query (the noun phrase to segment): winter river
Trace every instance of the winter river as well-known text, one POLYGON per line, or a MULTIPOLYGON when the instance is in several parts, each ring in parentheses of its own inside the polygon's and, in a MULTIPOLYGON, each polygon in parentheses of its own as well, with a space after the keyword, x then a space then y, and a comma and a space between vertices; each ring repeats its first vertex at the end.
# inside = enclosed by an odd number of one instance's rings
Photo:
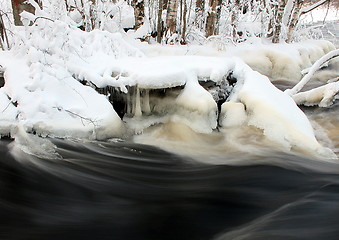
MULTIPOLYGON (((339 232, 338 218, 339 214, 339 165, 292 154, 274 151, 270 151, 267 145, 261 146, 248 136, 241 144, 264 150, 251 153, 228 152, 218 153, 208 152, 206 145, 211 139, 194 143, 197 149, 199 143, 204 152, 200 157, 191 153, 178 155, 150 146, 135 143, 131 140, 117 140, 106 142, 84 142, 65 140, 51 140, 57 147, 58 159, 50 158, 48 153, 43 157, 37 157, 19 150, 14 142, 7 140, 0 140, 0 239, 22 239, 122 239, 156 240, 163 239, 221 239, 309 239, 337 239, 339 232)), ((326 144, 332 143, 331 147, 338 156, 339 142, 338 136, 339 126, 339 101, 329 109, 307 108, 303 109, 314 124, 319 141, 326 144)), ((39 147, 45 141, 33 143, 39 147)))
MULTIPOLYGON (((288 44, 284 41, 298 17, 308 12, 309 7, 300 8, 302 1, 205 1, 206 26, 193 4, 199 1, 180 1, 180 25, 180 31, 172 31, 172 24, 176 28, 174 8, 179 1, 1 1, 0 49, 0 240, 253 240, 339 240, 339 86, 338 77, 339 61, 332 58, 339 55, 337 18, 325 20, 329 12, 310 27, 300 28, 295 37, 305 41, 288 44), (34 5, 36 15, 26 12, 19 13, 24 26, 14 26, 10 11, 19 16, 16 10, 24 2, 26 6, 34 5), (210 16, 219 26, 213 29, 221 35, 212 36, 206 32, 210 16), (145 20, 141 28, 124 24, 140 19, 142 13, 145 20), (265 36, 271 35, 275 38, 278 33, 281 43, 273 44, 265 36), (161 31, 165 34, 161 44, 156 43, 155 34, 161 39, 161 31), (331 40, 335 44, 322 40, 311 40, 309 36, 331 40), (135 11, 139 6, 146 9, 137 16, 135 11), (161 2, 168 2, 166 11, 162 11, 161 2), (312 78, 303 88, 297 82, 305 83, 312 78), (122 28, 131 29, 126 33, 122 28)), ((330 3, 323 0, 316 3, 330 3)))

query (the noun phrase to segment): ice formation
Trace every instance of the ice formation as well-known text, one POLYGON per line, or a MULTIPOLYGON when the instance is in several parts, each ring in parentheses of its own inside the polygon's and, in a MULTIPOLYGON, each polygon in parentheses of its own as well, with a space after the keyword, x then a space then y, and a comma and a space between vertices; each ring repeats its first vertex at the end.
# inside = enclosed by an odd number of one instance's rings
MULTIPOLYGON (((44 136, 102 139, 119 136, 129 132, 138 133, 155 124, 170 123, 175 122, 186 125, 196 132, 203 134, 210 133, 216 130, 219 124, 222 129, 250 126, 262 129, 265 136, 288 149, 295 149, 324 156, 332 156, 330 152, 320 146, 315 137, 309 121, 290 96, 275 88, 270 82, 268 78, 253 70, 240 59, 228 56, 236 50, 214 56, 198 56, 198 52, 184 56, 157 56, 159 53, 146 57, 151 49, 133 47, 122 34, 95 30, 91 32, 83 32, 60 21, 41 20, 31 27, 25 27, 18 29, 16 42, 10 52, 0 52, 0 63, 5 69, 5 86, 0 89, 0 135, 14 134, 18 129, 44 136), (97 92, 105 92, 106 96, 97 92)), ((289 79, 299 68, 286 70, 291 64, 287 64, 289 58, 281 65, 277 63, 280 53, 268 58, 272 65, 267 71, 289 74, 289 79)), ((315 48, 310 49, 307 59, 311 62, 331 48, 331 44, 320 42, 318 52, 311 57, 315 48)), ((275 51, 257 50, 247 56, 263 53, 264 59, 275 51)), ((302 57, 301 51, 292 47, 293 55, 302 57)), ((245 48, 234 55, 244 58, 243 53, 245 48)), ((260 66, 266 65, 265 59, 264 63, 258 61, 260 66)), ((178 54, 183 50, 178 46, 178 54)))
POLYGON ((332 156, 331 151, 321 146, 316 139, 311 125, 304 113, 298 108, 292 98, 286 93, 279 90, 270 82, 268 78, 254 71, 248 69, 245 71, 241 71, 237 74, 238 84, 237 89, 229 96, 230 101, 223 104, 222 109, 222 114, 223 118, 221 122, 221 127, 233 127, 237 122, 235 118, 239 119, 239 122, 262 129, 265 136, 269 139, 288 149, 294 149, 307 152, 315 152, 321 156, 332 156))
POLYGON ((111 34, 107 32, 97 31, 85 33, 78 29, 73 29, 63 22, 42 21, 41 24, 27 28, 25 32, 18 31, 16 42, 11 51, 0 53, 0 61, 5 70, 4 76, 6 85, 1 89, 1 97, 8 100, 1 101, 1 121, 9 124, 6 129, 2 123, 2 135, 9 135, 14 125, 22 125, 29 132, 37 133, 44 136, 69 137, 81 137, 103 139, 123 133, 123 123, 105 96, 98 94, 92 87, 83 85, 78 81, 84 78, 94 79, 100 76, 103 82, 111 80, 111 78, 99 75, 95 72, 84 71, 88 66, 88 58, 100 61, 103 57, 114 58, 131 55, 136 56, 139 52, 123 40, 120 34, 111 34))

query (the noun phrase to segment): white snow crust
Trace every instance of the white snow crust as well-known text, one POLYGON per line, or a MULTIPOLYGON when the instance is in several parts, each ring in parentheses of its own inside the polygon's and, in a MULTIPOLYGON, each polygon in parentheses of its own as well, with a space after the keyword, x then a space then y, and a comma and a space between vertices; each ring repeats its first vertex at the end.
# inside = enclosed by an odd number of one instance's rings
POLYGON ((242 82, 239 87, 230 97, 230 102, 226 102, 222 108, 224 119, 222 123, 224 127, 233 127, 235 122, 235 118, 240 119, 239 123, 243 122, 250 126, 254 126, 263 130, 263 134, 269 139, 288 149, 296 149, 307 152, 315 152, 322 156, 331 156, 331 151, 322 147, 317 141, 310 123, 304 113, 298 108, 293 100, 288 94, 281 91, 274 87, 267 77, 262 75, 257 72, 248 70, 241 72, 242 76, 237 77, 242 82))
POLYGON ((208 48, 195 48, 191 51, 181 47, 175 47, 176 56, 167 56, 161 51, 167 51, 158 46, 151 48, 141 44, 132 45, 133 41, 120 33, 112 33, 98 30, 84 32, 61 21, 53 21, 39 19, 33 27, 17 27, 16 40, 10 52, 0 52, 0 63, 5 69, 5 86, 0 89, 0 135, 6 135, 24 131, 44 136, 101 139, 121 136, 131 128, 137 133, 154 124, 173 122, 183 123, 198 133, 210 133, 216 129, 218 124, 218 110, 214 95, 200 85, 199 81, 209 81, 219 84, 227 82, 226 77, 232 72, 237 82, 226 102, 222 105, 219 123, 223 129, 250 126, 263 130, 264 136, 287 149, 295 149, 322 156, 333 157, 331 151, 321 146, 316 139, 309 121, 290 96, 274 87, 264 74, 272 78, 285 78, 299 80, 301 76, 301 70, 332 49, 333 45, 323 41, 302 44, 286 45, 241 45, 238 49, 233 47, 222 53, 213 54, 208 48), (121 120, 106 96, 98 93, 94 88, 103 88, 108 86, 114 87, 126 94, 133 86, 135 93, 131 98, 132 115, 121 120), (173 89, 163 98, 150 98, 149 91, 158 89, 173 89))

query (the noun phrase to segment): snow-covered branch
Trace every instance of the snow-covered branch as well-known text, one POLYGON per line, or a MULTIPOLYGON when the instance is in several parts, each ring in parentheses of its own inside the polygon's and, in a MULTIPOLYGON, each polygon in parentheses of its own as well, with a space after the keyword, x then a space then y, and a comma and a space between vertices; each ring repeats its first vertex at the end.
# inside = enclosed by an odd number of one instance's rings
POLYGON ((306 75, 301 79, 299 83, 295 85, 292 89, 288 89, 284 91, 291 96, 292 96, 298 93, 310 80, 316 71, 325 63, 334 58, 339 56, 339 48, 328 53, 315 62, 306 75))
POLYGON ((339 92, 339 82, 332 82, 320 87, 304 92, 298 93, 294 95, 293 96, 294 101, 299 105, 312 106, 317 105, 321 107, 327 107, 331 105, 335 99, 336 96, 339 92))

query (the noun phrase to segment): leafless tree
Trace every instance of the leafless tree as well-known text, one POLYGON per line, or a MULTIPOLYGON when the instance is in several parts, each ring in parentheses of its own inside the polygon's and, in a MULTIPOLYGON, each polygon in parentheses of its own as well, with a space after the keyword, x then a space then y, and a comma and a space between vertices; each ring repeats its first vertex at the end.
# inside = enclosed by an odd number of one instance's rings
POLYGON ((145 16, 145 5, 144 0, 133 0, 132 5, 134 9, 135 24, 134 28, 137 29, 142 25, 143 25, 145 16))
POLYGON ((171 36, 173 33, 177 32, 177 16, 178 4, 178 0, 168 0, 167 14, 166 17, 166 34, 167 36, 171 36))

